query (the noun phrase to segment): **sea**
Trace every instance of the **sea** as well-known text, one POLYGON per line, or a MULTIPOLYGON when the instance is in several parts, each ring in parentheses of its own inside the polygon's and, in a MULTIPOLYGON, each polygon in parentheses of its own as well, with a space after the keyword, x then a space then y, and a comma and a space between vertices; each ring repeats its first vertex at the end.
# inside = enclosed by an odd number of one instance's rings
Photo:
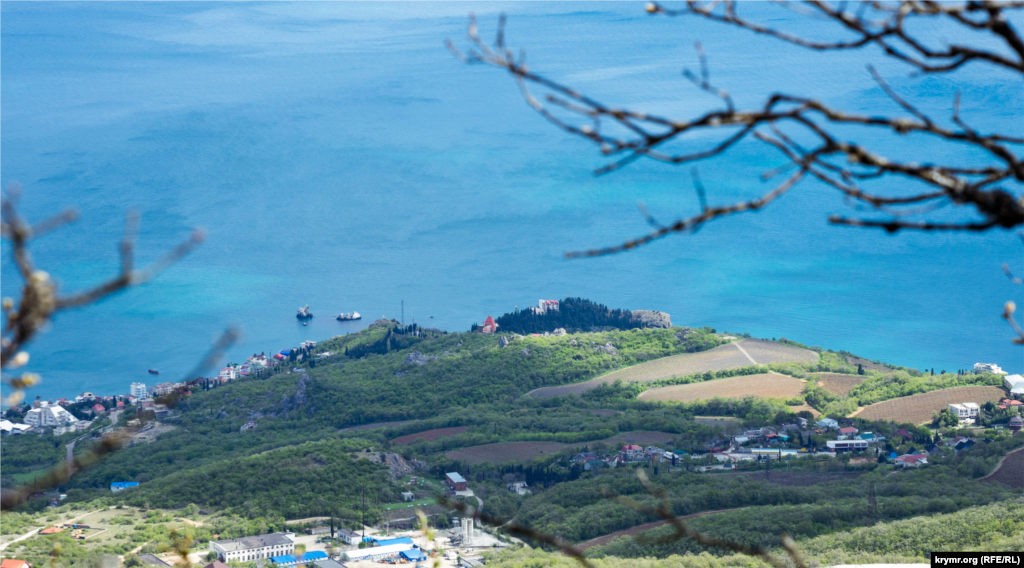
MULTIPOLYGON (((498 68, 461 62, 445 46, 446 39, 465 51, 471 12, 485 41, 493 42, 500 14, 507 14, 506 42, 534 71, 608 104, 676 118, 692 117, 724 104, 686 79, 684 69, 699 73, 698 41, 706 54, 710 80, 742 107, 756 107, 776 91, 808 96, 853 113, 905 115, 870 76, 869 63, 903 96, 949 125, 955 92, 961 92, 963 118, 981 131, 1019 132, 1024 120, 1021 76, 973 63, 951 74, 925 77, 869 48, 836 53, 815 52, 690 16, 651 16, 641 3, 465 2, 447 3, 3 2, 0 6, 0 183, 22 185, 19 210, 33 222, 74 206, 81 219, 32 242, 32 259, 69 294, 102 283, 117 273, 126 211, 140 214, 136 264, 144 267, 202 227, 208 237, 198 249, 148 283, 84 308, 63 312, 30 344, 28 369, 43 376, 29 398, 126 393, 130 383, 186 379, 217 336, 234 325, 243 333, 221 363, 358 331, 382 316, 454 332, 545 298, 584 297, 613 307, 667 311, 675 324, 791 340, 911 367, 951 371, 987 361, 1024 372, 1024 356, 1001 312, 1005 301, 1024 299, 1001 265, 1024 276, 1024 244, 1014 231, 924 234, 835 227, 826 222, 830 214, 877 217, 817 181, 807 180, 762 211, 716 220, 694 234, 674 235, 625 254, 567 260, 564 252, 613 245, 651 231, 638 203, 661 223, 696 214, 701 209, 692 178, 694 166, 713 206, 768 192, 781 178, 762 181, 759 174, 785 164, 777 151, 753 139, 714 159, 678 166, 643 159, 606 176, 594 172, 609 161, 593 144, 558 129, 527 105, 514 79, 498 68), (306 327, 295 319, 296 309, 307 304, 316 316, 306 327), (337 322, 337 313, 361 312, 361 321, 337 322)), ((880 131, 839 129, 839 134, 900 159, 946 162, 989 160, 970 149, 915 135, 897 138, 880 131)), ((826 23, 766 4, 744 1, 742 13, 812 39, 838 36, 826 23)), ((5 297, 17 297, 21 283, 5 241, 0 286, 5 297)), ((937 24, 919 30, 936 45, 964 39, 961 30, 937 24)), ((708 146, 728 133, 701 132, 676 143, 677 152, 708 146)), ((890 178, 865 187, 898 194, 922 189, 906 179, 890 178)), ((929 215, 938 220, 970 219, 970 209, 950 206, 929 215)), ((587 120, 561 113, 573 125, 587 120)))

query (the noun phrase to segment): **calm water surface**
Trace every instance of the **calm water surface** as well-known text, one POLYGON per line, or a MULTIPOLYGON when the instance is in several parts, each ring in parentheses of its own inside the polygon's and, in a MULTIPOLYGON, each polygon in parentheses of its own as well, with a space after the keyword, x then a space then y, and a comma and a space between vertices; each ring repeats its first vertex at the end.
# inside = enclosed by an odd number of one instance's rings
MULTIPOLYGON (((944 78, 909 79, 906 69, 867 52, 823 56, 694 20, 648 17, 640 4, 465 4, 6 3, 2 4, 1 181, 24 184, 23 210, 34 220, 73 204, 83 213, 78 224, 35 242, 34 258, 70 291, 99 282, 115 271, 124 210, 141 211, 140 259, 148 262, 201 226, 209 232, 206 244, 156 281, 84 310, 61 314, 52 329, 33 344, 31 369, 43 373, 42 396, 126 392, 130 381, 151 381, 146 369, 159 369, 163 380, 181 378, 226 325, 241 325, 245 338, 228 356, 232 360, 360 329, 379 316, 398 317, 405 299, 405 319, 454 331, 539 299, 582 296, 616 307, 667 311, 677 325, 703 325, 766 337, 783 337, 916 367, 956 369, 989 360, 1019 372, 1024 362, 999 315, 1002 302, 1022 296, 999 270, 1004 261, 1024 270, 1021 242, 1011 233, 995 231, 980 235, 894 235, 828 227, 828 213, 856 213, 833 193, 808 181, 764 212, 717 221, 693 236, 671 238, 633 253, 590 260, 565 261, 562 251, 611 244, 648 230, 634 205, 641 199, 664 221, 698 211, 687 170, 642 162, 611 176, 593 177, 602 159, 589 144, 560 133, 527 108, 510 79, 495 70, 459 64, 442 45, 445 38, 464 38, 467 13, 475 10, 489 34, 500 10, 509 13, 509 42, 527 49, 533 67, 611 103, 685 117, 717 105, 681 78, 680 69, 697 65, 692 42, 703 40, 715 80, 742 104, 753 105, 775 90, 807 93, 852 111, 896 112, 864 69, 872 60, 900 91, 945 117, 956 88, 964 92, 965 116, 981 128, 1021 124, 1020 79, 977 66, 944 78), (294 311, 308 303, 317 316, 306 328, 295 321, 294 311), (337 312, 356 310, 366 316, 362 322, 336 323, 337 312)), ((699 167, 713 204, 766 191, 757 175, 780 159, 756 142, 699 167)), ((899 155, 958 160, 959 149, 908 138, 899 155)), ((1 286, 4 296, 16 295, 19 283, 5 247, 1 286)), ((895 143, 880 136, 873 144, 895 151, 895 143)), ((789 21, 810 35, 823 32, 789 21)))

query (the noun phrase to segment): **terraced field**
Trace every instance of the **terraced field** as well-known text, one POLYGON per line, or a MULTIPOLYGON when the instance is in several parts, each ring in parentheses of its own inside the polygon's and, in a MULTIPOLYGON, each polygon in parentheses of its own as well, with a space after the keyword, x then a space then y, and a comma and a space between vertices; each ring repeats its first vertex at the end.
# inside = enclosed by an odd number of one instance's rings
POLYGON ((1000 463, 993 473, 979 480, 986 483, 1000 482, 1015 488, 1024 488, 1024 448, 1020 448, 1007 454, 1000 463))
POLYGON ((741 398, 747 396, 753 396, 767 398, 791 398, 803 393, 804 381, 789 376, 777 374, 759 374, 719 379, 696 383, 663 387, 648 390, 640 394, 639 400, 671 402, 690 402, 717 397, 730 398, 741 398))
POLYGON ((882 420, 900 423, 924 424, 931 421, 933 412, 944 410, 950 403, 969 402, 983 403, 989 401, 997 402, 1007 395, 1003 389, 993 386, 968 386, 943 389, 879 402, 863 408, 851 415, 868 420, 882 420))
POLYGON ((630 443, 641 445, 654 444, 665 444, 674 438, 676 434, 650 431, 634 431, 622 433, 607 439, 570 444, 554 442, 513 442, 489 444, 462 448, 445 452, 445 456, 454 460, 464 461, 468 463, 487 463, 528 462, 535 458, 557 453, 567 448, 579 448, 598 441, 614 445, 630 443))
POLYGON ((816 352, 769 341, 754 339, 744 339, 740 341, 720 346, 703 352, 682 354, 658 359, 615 371, 585 382, 573 384, 542 388, 531 391, 528 395, 539 398, 583 393, 603 384, 610 384, 620 379, 623 383, 640 382, 649 382, 669 378, 750 365, 789 362, 816 362, 819 356, 816 352))
POLYGON ((816 384, 832 394, 843 397, 847 397, 852 389, 859 385, 864 381, 866 377, 861 375, 851 375, 835 373, 815 373, 810 375, 816 380, 816 384))

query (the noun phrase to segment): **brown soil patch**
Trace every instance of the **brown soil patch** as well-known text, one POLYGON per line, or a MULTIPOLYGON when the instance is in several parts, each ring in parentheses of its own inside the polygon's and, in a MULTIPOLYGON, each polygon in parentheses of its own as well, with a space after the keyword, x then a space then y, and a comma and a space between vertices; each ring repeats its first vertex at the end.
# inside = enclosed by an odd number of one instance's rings
POLYGON ((451 459, 473 463, 491 463, 496 464, 517 461, 530 461, 536 458, 557 453, 569 445, 555 442, 511 442, 475 446, 453 450, 444 453, 445 456, 451 459))
POLYGON ((851 375, 835 373, 816 373, 810 375, 818 386, 835 395, 842 397, 847 397, 852 389, 862 383, 866 377, 859 375, 851 375))
POLYGON ((727 378, 695 383, 656 388, 645 391, 638 396, 640 400, 672 402, 690 402, 718 397, 729 398, 741 398, 745 396, 752 396, 770 398, 792 398, 802 393, 804 385, 803 381, 789 376, 771 373, 727 378))
POLYGON ((989 401, 997 402, 1007 395, 1002 388, 991 386, 969 386, 944 389, 879 402, 858 410, 855 416, 868 420, 882 420, 898 423, 924 424, 931 421, 933 412, 938 412, 946 408, 950 403, 973 402, 980 404, 989 401))
POLYGON ((429 430, 396 438, 390 441, 394 445, 407 445, 418 439, 426 441, 433 441, 440 438, 454 436, 462 433, 466 431, 469 427, 451 427, 429 430))
POLYGON ((980 479, 981 482, 988 483, 1000 482, 1014 488, 1024 488, 1024 448, 1020 448, 1007 454, 1000 462, 994 472, 987 476, 980 479))
MULTIPOLYGON (((703 352, 682 354, 661 358, 615 371, 585 382, 537 389, 527 394, 536 397, 548 397, 582 393, 603 384, 610 384, 620 379, 623 383, 638 382, 642 383, 706 372, 746 366, 754 364, 733 342, 703 352)), ((769 341, 754 339, 745 339, 738 342, 757 364, 763 364, 787 362, 816 362, 819 356, 816 352, 769 341)))
POLYGON ((790 406, 788 410, 794 413, 798 413, 802 411, 809 411, 815 419, 821 416, 820 412, 809 405, 805 403, 801 405, 795 406, 790 406))

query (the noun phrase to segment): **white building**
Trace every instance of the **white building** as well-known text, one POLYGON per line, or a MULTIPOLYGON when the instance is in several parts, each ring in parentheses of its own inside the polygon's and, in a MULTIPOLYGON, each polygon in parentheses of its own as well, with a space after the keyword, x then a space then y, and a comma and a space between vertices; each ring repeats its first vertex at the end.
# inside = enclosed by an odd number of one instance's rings
POLYGON ((52 427, 75 423, 79 420, 71 414, 65 409, 58 405, 52 405, 39 408, 33 408, 26 413, 24 419, 25 423, 35 427, 52 427))
POLYGON ((840 441, 827 441, 826 444, 830 452, 853 451, 862 451, 868 449, 868 442, 864 440, 858 440, 840 441))
POLYGON ((217 554, 221 562, 246 562, 294 553, 295 547, 295 533, 273 533, 257 536, 244 537, 226 540, 209 542, 209 550, 217 554))
POLYGON ((1018 374, 1008 375, 1009 376, 1004 377, 1004 387, 1008 390, 1012 390, 1019 387, 1024 387, 1024 377, 1018 374))
POLYGON ((133 397, 137 399, 143 399, 147 397, 147 389, 146 384, 137 382, 133 382, 130 387, 129 396, 133 397))
POLYGON ((367 560, 378 560, 399 555, 401 552, 411 550, 415 547, 412 543, 401 543, 345 551, 341 553, 342 560, 352 561, 367 560))
POLYGON ((973 369, 977 373, 985 373, 1002 374, 1004 375, 1009 373, 1002 370, 997 364, 991 363, 975 363, 973 369))
POLYGON ((952 403, 948 405, 949 409, 958 416, 959 421, 962 423, 973 423, 977 418, 979 411, 979 407, 978 403, 968 402, 962 403, 952 403))
POLYGON ((533 311, 538 314, 546 314, 549 310, 554 311, 558 311, 560 306, 559 301, 555 300, 545 300, 541 299, 538 303, 538 308, 532 308, 533 311))
POLYGON ((13 423, 7 420, 0 420, 0 434, 4 435, 17 434, 21 434, 31 429, 32 425, 25 424, 13 423))

